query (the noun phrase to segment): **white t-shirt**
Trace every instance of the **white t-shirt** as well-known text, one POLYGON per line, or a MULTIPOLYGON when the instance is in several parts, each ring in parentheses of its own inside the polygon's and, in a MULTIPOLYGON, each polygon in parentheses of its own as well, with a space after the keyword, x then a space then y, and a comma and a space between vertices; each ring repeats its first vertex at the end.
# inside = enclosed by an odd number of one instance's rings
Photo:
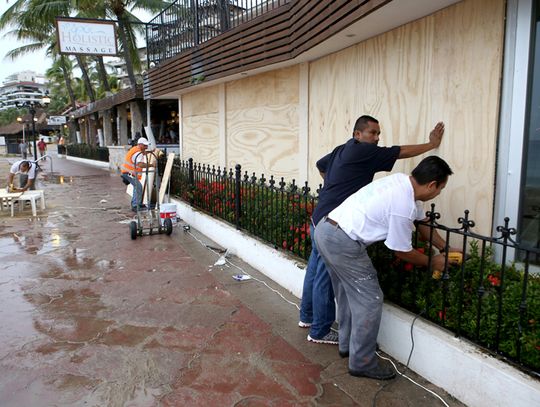
POLYGON ((408 175, 397 173, 372 182, 349 197, 339 206, 329 213, 328 217, 338 223, 341 229, 352 239, 360 241, 368 245, 375 242, 384 240, 385 245, 392 250, 406 252, 412 250, 411 238, 415 220, 424 219, 423 202, 414 200, 414 191, 408 175))
MULTIPOLYGON (((12 174, 21 174, 26 172, 21 171, 20 167, 21 165, 25 160, 19 160, 14 163, 11 167, 10 172, 12 174)), ((27 171, 28 177, 28 179, 35 179, 35 165, 30 163, 30 167, 28 173, 27 171)))

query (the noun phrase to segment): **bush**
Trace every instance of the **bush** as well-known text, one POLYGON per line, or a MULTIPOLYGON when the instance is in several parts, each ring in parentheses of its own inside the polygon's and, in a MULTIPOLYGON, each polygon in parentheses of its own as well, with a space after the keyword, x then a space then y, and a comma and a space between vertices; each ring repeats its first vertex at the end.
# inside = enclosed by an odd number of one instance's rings
POLYGON ((105 162, 109 162, 109 152, 108 148, 104 147, 98 147, 86 144, 74 144, 66 146, 68 156, 71 156, 88 159, 101 161, 105 162))
POLYGON ((473 241, 463 268, 458 266, 452 267, 446 279, 435 280, 423 269, 412 268, 400 261, 381 243, 377 244, 370 248, 374 264, 379 272, 380 282, 387 299, 416 313, 424 312, 426 318, 487 348, 515 360, 536 371, 540 370, 540 277, 536 275, 528 275, 525 282, 525 273, 512 264, 504 267, 494 261, 492 249, 486 246, 483 269, 481 270, 482 259, 477 240, 473 241))

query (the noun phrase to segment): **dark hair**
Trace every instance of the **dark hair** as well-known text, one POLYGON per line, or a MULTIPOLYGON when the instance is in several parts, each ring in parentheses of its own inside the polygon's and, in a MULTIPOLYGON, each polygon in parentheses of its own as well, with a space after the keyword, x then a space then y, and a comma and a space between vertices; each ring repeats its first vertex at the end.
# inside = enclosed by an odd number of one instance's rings
POLYGON ((430 156, 423 159, 413 170, 411 174, 414 179, 421 185, 427 184, 433 181, 436 181, 436 185, 438 186, 447 180, 449 176, 453 174, 452 170, 444 160, 437 156, 430 156))
POLYGON ((27 168, 30 169, 31 167, 31 163, 32 162, 26 160, 22 161, 19 165, 19 169, 23 166, 29 167, 27 168))
POLYGON ((356 120, 353 131, 362 131, 368 127, 368 122, 373 122, 379 124, 378 120, 368 115, 363 115, 356 120))

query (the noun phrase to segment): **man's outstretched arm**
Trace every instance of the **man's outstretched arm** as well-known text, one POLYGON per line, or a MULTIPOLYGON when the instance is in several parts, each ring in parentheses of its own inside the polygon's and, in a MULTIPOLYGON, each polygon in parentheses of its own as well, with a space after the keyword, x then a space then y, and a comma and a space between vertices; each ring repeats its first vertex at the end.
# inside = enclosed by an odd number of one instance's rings
POLYGON ((445 127, 443 122, 439 122, 430 133, 429 142, 423 144, 411 145, 400 146, 400 151, 398 159, 409 158, 417 156, 436 148, 438 148, 441 142, 444 132, 445 127))

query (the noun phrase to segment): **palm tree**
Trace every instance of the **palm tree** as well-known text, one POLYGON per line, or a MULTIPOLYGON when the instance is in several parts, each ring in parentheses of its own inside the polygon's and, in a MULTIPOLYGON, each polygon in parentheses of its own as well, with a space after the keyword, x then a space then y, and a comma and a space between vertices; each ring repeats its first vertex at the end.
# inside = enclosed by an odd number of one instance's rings
MULTIPOLYGON (((123 57, 126 64, 126 68, 131 87, 135 89, 137 85, 135 71, 141 71, 141 66, 136 43, 136 32, 144 34, 144 28, 141 22, 132 12, 137 9, 156 13, 161 11, 170 5, 171 1, 159 0, 97 0, 97 5, 95 0, 79 0, 79 9, 87 13, 91 10, 99 10, 104 12, 105 18, 116 19, 118 26, 117 32, 123 57)), ((141 106, 134 104, 144 124, 146 119, 142 112, 141 106)))

